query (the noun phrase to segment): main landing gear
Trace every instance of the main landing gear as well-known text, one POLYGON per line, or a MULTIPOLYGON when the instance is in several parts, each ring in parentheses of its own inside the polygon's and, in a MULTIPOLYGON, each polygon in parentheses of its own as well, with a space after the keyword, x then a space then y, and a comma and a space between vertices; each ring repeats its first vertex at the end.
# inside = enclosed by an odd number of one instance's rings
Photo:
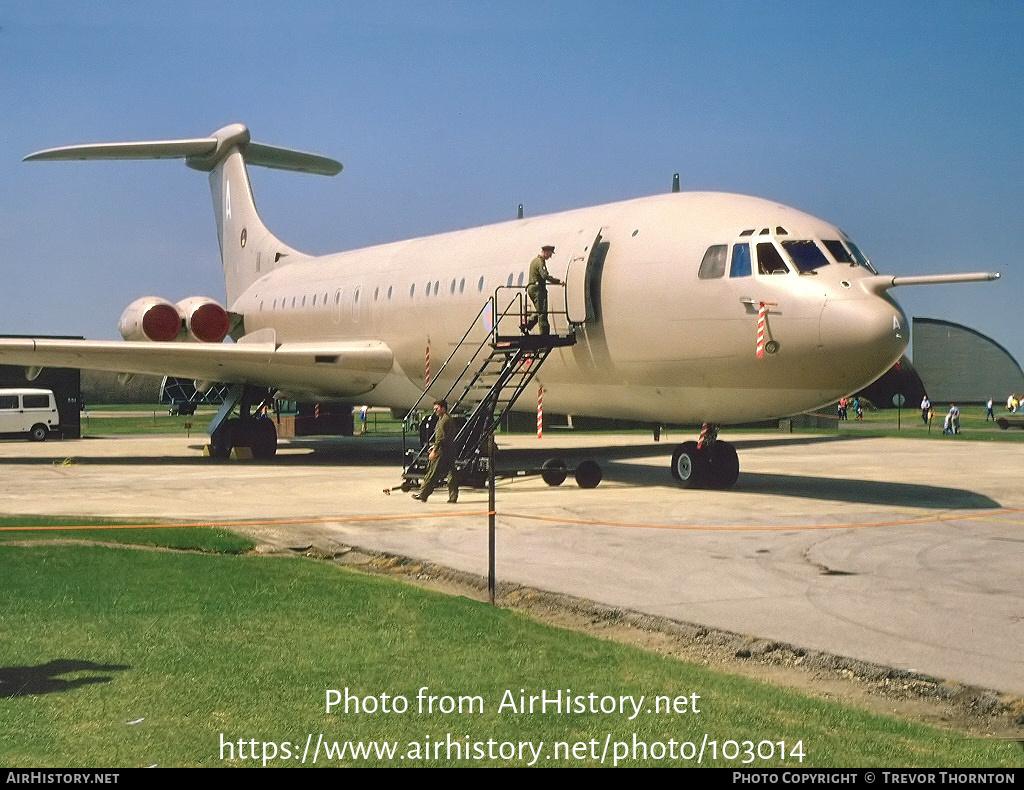
POLYGON ((230 391, 217 415, 211 423, 209 453, 212 458, 227 459, 234 447, 248 447, 255 460, 267 460, 275 457, 277 446, 277 435, 274 421, 260 414, 272 399, 274 393, 270 390, 242 385, 235 385, 230 391), (229 417, 237 404, 240 416, 229 417))
POLYGON ((671 470, 673 476, 684 488, 730 489, 736 482, 739 474, 739 460, 735 449, 731 443, 717 439, 718 428, 714 425, 706 424, 702 428, 700 440, 684 442, 676 447, 672 455, 671 470))

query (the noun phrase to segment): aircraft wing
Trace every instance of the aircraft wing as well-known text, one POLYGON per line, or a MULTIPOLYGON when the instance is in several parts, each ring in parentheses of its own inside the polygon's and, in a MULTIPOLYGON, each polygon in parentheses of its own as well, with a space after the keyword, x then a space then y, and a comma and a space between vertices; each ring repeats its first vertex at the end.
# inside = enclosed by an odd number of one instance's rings
POLYGON ((373 340, 299 343, 254 342, 222 343, 96 341, 13 338, 0 340, 0 364, 25 366, 30 369, 61 367, 111 371, 115 372, 166 375, 210 382, 244 383, 298 393, 316 393, 329 397, 350 397, 368 392, 392 370, 393 354, 383 342, 373 340))

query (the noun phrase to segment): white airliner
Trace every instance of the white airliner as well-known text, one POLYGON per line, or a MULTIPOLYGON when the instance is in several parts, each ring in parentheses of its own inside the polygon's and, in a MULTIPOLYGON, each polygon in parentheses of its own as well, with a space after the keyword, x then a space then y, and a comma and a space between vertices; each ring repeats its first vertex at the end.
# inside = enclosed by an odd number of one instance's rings
POLYGON ((906 277, 880 276, 844 232, 831 224, 769 200, 722 193, 671 193, 317 257, 298 252, 275 238, 257 216, 245 164, 332 175, 342 166, 327 158, 252 142, 245 126, 231 125, 201 139, 81 145, 38 152, 26 160, 184 158, 189 166, 209 173, 226 285, 227 309, 208 298, 194 297, 175 304, 150 296, 129 305, 119 324, 126 341, 0 340, 0 363, 26 365, 30 376, 45 366, 163 374, 237 385, 211 430, 220 452, 238 444, 272 455, 277 439, 270 421, 251 419, 250 408, 277 391, 297 398, 407 408, 420 397, 426 380, 425 348, 445 358, 499 286, 522 286, 530 263, 544 244, 557 247, 547 267, 566 287, 551 287, 552 311, 565 311, 553 331, 577 338, 574 345, 554 348, 537 375, 548 411, 670 424, 704 425, 700 441, 676 446, 670 469, 683 486, 730 487, 740 469, 734 448, 717 438, 717 426, 793 415, 835 401, 872 383, 899 359, 910 339, 907 317, 887 292, 893 286, 995 279, 986 273, 906 277), (236 405, 241 417, 224 421, 236 405))

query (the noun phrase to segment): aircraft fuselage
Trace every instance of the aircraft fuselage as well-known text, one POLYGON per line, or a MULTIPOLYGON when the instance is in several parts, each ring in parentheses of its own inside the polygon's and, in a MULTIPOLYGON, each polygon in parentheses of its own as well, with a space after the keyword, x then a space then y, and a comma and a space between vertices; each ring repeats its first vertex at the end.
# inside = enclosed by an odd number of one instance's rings
MULTIPOLYGON (((797 413, 834 401, 870 383, 887 370, 904 352, 909 338, 905 314, 887 294, 868 285, 878 278, 850 254, 849 240, 834 226, 794 209, 763 199, 722 193, 673 193, 410 240, 322 257, 301 257, 258 278, 229 308, 243 315, 246 333, 273 328, 278 342, 314 342, 332 338, 382 340, 395 354, 392 372, 358 400, 373 405, 407 408, 423 390, 428 345, 435 372, 497 287, 525 285, 530 262, 545 243, 557 248, 547 268, 567 286, 548 286, 552 312, 566 310, 577 322, 577 345, 554 350, 538 375, 548 410, 566 413, 623 417, 662 423, 737 423, 797 413), (755 351, 760 303, 766 303, 765 329, 768 351, 759 359, 755 351)), ((325 365, 297 394, 331 394, 331 370, 325 365)), ((554 331, 567 331, 565 315, 554 318, 554 331)))

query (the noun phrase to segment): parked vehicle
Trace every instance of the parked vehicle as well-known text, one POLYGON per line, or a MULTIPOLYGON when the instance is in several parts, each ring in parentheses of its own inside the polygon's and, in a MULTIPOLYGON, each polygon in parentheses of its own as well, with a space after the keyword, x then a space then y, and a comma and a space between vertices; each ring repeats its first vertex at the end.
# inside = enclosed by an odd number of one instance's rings
POLYGON ((11 436, 25 436, 33 441, 43 441, 59 430, 59 415, 53 392, 49 390, 21 388, 19 389, 0 389, 0 435, 11 436))

